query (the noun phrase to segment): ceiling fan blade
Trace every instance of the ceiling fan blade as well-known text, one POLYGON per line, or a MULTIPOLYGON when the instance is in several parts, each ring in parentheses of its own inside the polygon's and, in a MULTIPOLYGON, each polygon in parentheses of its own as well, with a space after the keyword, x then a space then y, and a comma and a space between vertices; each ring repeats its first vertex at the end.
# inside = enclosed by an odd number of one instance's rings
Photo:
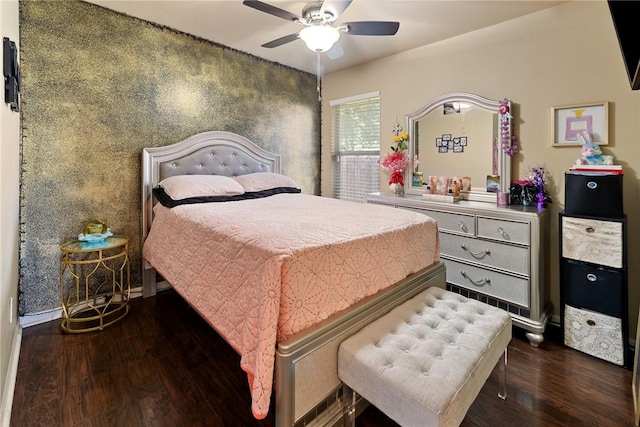
POLYGON ((360 21, 358 22, 348 22, 341 25, 342 28, 346 27, 346 33, 353 35, 368 35, 372 36, 395 35, 399 28, 399 22, 379 21, 360 21))
POLYGON ((326 53, 327 57, 332 60, 338 59, 344 55, 344 51, 340 43, 336 42, 332 48, 328 51, 326 53))
POLYGON ((296 40, 300 37, 298 33, 294 33, 271 41, 262 45, 262 47, 268 48, 272 48, 277 47, 282 45, 296 40))
POLYGON ((352 2, 352 0, 325 0, 322 5, 321 9, 321 13, 324 13, 326 11, 333 13, 334 20, 338 18, 350 5, 352 2))
POLYGON ((299 16, 279 8, 257 0, 244 0, 243 3, 245 5, 255 9, 275 16, 280 18, 294 22, 302 20, 299 16))

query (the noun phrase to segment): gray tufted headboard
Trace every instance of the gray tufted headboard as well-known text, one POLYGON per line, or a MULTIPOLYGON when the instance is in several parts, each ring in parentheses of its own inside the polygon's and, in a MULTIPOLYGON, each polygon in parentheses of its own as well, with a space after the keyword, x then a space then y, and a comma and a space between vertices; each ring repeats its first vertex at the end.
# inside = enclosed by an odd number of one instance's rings
POLYGON ((150 227, 153 215, 154 200, 152 191, 162 179, 170 176, 197 174, 234 176, 258 172, 271 172, 280 173, 280 156, 266 151, 244 137, 233 133, 221 131, 211 131, 195 135, 183 141, 167 146, 162 147, 144 148, 142 152, 142 242, 144 242, 150 227))

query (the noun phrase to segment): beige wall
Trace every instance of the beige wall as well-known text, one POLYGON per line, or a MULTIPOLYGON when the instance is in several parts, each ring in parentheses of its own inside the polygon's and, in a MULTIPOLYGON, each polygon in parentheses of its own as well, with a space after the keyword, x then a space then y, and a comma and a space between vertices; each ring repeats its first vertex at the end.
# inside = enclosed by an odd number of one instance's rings
MULTIPOLYGON (((18 258, 19 228, 19 151, 20 119, 19 113, 11 111, 9 105, 4 102, 3 94, 0 108, 0 384, 1 390, 0 425, 8 425, 12 399, 19 344, 19 329, 17 319, 18 258)), ((4 37, 8 37, 18 45, 19 30, 18 25, 18 0, 1 0, 0 5, 0 33, 4 37)))
POLYGON ((635 337, 635 330, 640 292, 635 284, 640 278, 640 242, 636 237, 640 232, 638 221, 638 175, 640 168, 640 91, 631 91, 606 1, 572 1, 553 8, 436 44, 420 48, 355 68, 327 75, 323 78, 322 157, 322 195, 330 195, 330 100, 379 90, 381 94, 381 141, 391 141, 391 130, 396 118, 416 110, 434 97, 451 92, 469 92, 493 99, 509 98, 515 105, 515 129, 523 149, 513 158, 512 175, 514 179, 528 175, 529 168, 546 164, 548 187, 552 196, 550 238, 551 291, 555 314, 559 315, 558 230, 558 214, 564 206, 564 172, 580 155, 580 147, 552 147, 550 139, 550 107, 598 101, 610 101, 610 144, 602 150, 615 156, 616 162, 624 165, 624 206, 628 218, 630 313, 631 335, 635 337))

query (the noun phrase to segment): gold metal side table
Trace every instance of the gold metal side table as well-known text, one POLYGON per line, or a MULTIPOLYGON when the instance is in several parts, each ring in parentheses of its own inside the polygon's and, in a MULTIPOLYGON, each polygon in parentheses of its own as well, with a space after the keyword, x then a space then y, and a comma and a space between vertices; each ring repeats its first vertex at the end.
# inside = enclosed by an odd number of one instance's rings
POLYGON ((64 243, 60 248, 62 252, 60 278, 62 305, 62 330, 69 333, 79 333, 100 330, 122 319, 129 312, 130 284, 130 266, 128 253, 129 245, 127 236, 113 235, 100 242, 89 242, 77 240, 64 243))

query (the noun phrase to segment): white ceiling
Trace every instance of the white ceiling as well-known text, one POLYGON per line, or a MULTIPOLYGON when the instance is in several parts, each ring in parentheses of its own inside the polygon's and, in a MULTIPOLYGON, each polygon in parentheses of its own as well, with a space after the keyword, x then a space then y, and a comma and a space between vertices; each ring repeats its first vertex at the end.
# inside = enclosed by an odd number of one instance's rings
MULTIPOLYGON (((321 54, 321 74, 326 74, 483 28, 558 5, 564 1, 523 0, 499 1, 469 0, 354 0, 336 22, 387 20, 400 22, 400 28, 395 36, 358 36, 343 34, 338 43, 343 53, 338 59, 331 59, 325 54, 321 54)), ((316 74, 316 54, 307 49, 300 39, 272 49, 260 47, 264 43, 299 31, 303 26, 243 5, 241 0, 88 0, 93 3, 135 17, 150 21, 294 68, 316 74)), ((267 3, 300 16, 307 1, 264 0, 267 3)))

